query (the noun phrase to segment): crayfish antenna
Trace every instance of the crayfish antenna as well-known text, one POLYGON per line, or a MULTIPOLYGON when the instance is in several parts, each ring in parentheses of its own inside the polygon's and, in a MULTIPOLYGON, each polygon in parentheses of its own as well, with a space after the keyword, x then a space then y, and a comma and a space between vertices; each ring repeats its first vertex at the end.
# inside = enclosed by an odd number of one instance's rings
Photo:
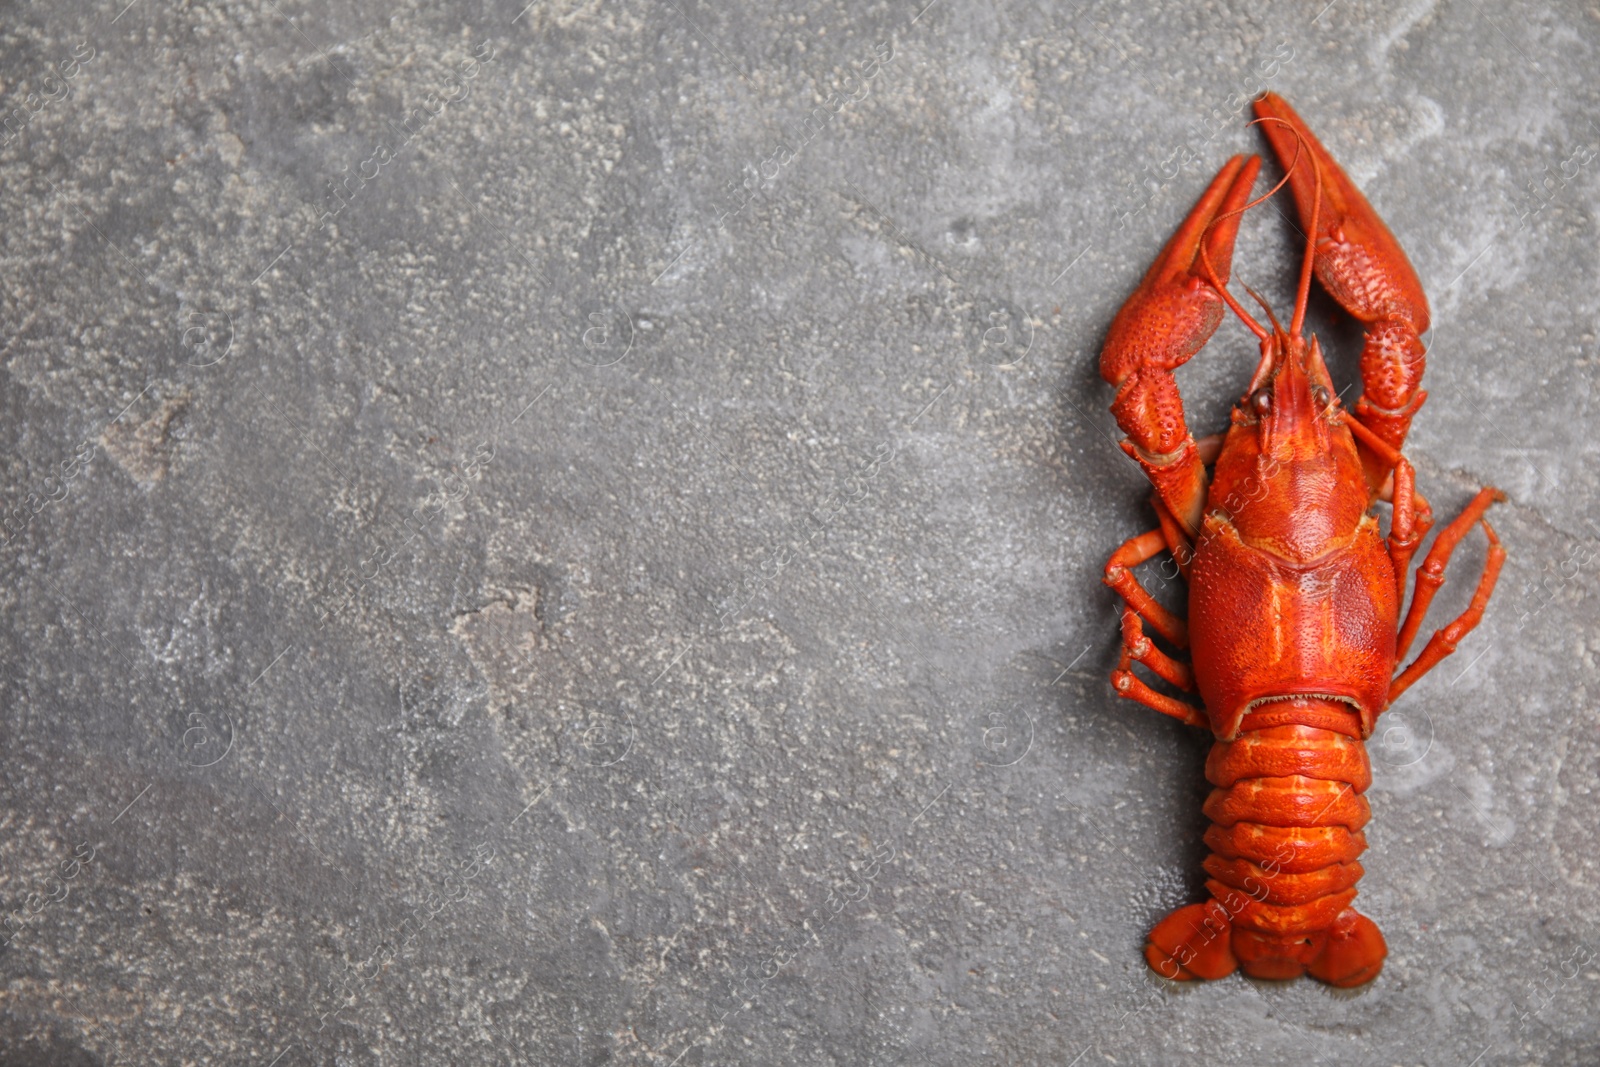
MULTIPOLYGON (((1309 153, 1315 181, 1312 211, 1307 229, 1306 245, 1294 312, 1291 325, 1291 336, 1298 338, 1302 335, 1311 279, 1313 273, 1318 226, 1318 218, 1322 197, 1322 175, 1314 153, 1309 153)), ((1297 140, 1300 134, 1296 131, 1297 140)))
MULTIPOLYGON (((1207 252, 1206 244, 1202 242, 1200 249, 1200 265, 1205 276, 1227 305, 1248 329, 1265 344, 1274 336, 1250 315, 1229 292, 1224 281, 1220 280, 1207 252)), ((1217 215, 1207 226, 1207 230, 1228 219, 1239 216, 1269 199, 1288 183, 1300 159, 1298 145, 1296 156, 1283 177, 1268 192, 1237 209, 1217 215)), ((1296 310, 1295 327, 1297 337, 1299 325, 1303 319, 1303 307, 1308 277, 1302 281, 1301 298, 1296 310)), ((1281 328, 1261 297, 1247 286, 1246 288, 1267 313, 1277 332, 1282 333, 1281 328)), ((1313 249, 1308 246, 1307 265, 1311 262, 1313 249)), ((1247 125, 1253 125, 1264 120, 1258 119, 1247 125)))
POLYGON ((1248 329, 1264 342, 1269 338, 1269 332, 1247 313, 1228 290, 1225 283, 1219 280, 1202 243, 1201 250, 1201 261, 1207 281, 1214 287, 1227 306, 1232 310, 1248 329))
POLYGON ((1322 177, 1314 152, 1304 151, 1305 145, 1300 132, 1288 121, 1272 116, 1263 116, 1246 125, 1251 126, 1264 123, 1274 123, 1287 127, 1296 139, 1296 152, 1284 176, 1267 196, 1271 196, 1291 179, 1303 156, 1311 159, 1315 193, 1310 215, 1305 249, 1289 336, 1299 338, 1302 334, 1315 258, 1318 216, 1321 201, 1322 177))
POLYGON ((1282 333, 1282 327, 1268 304, 1262 296, 1250 286, 1245 286, 1246 290, 1261 308, 1268 318, 1272 325, 1275 333, 1282 333))

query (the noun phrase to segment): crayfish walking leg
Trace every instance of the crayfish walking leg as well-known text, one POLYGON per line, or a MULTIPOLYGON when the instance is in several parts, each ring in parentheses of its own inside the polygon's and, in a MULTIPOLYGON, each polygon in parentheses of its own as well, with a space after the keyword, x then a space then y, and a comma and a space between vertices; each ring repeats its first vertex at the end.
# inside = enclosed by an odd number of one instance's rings
POLYGON ((1189 668, 1165 655, 1144 635, 1141 617, 1148 618, 1159 634, 1179 648, 1187 646, 1187 625, 1153 599, 1133 575, 1132 568, 1152 558, 1168 547, 1162 531, 1157 529, 1131 539, 1119 548, 1107 562, 1104 581, 1124 599, 1122 655, 1118 670, 1111 676, 1117 693, 1191 725, 1204 727, 1208 724, 1203 710, 1183 701, 1155 692, 1131 672, 1131 663, 1136 660, 1143 663, 1169 682, 1187 691, 1192 691, 1193 685, 1189 668))

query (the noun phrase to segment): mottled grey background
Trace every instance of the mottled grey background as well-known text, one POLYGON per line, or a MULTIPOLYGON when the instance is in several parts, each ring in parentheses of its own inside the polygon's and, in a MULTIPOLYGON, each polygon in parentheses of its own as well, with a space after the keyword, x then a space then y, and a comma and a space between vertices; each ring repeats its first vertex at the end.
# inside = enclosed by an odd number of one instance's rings
MULTIPOLYGON (((0 1042, 6 1064, 930 1064, 1263 1063, 1451 1065, 1600 1062, 1596 756, 1596 366, 1599 11, 1591 4, 1267 4, 813 3, 740 6, 691 1, 96 3, 0 4, 3 553, 0 1042), (1512 496, 1493 516, 1511 556, 1482 627, 1398 707, 1372 745, 1377 771, 1361 901, 1391 945, 1383 977, 1356 993, 1240 979, 1175 990, 1149 975, 1139 951, 1152 922, 1200 893, 1204 737, 1111 695, 1116 609, 1099 571, 1116 543, 1150 525, 1146 483, 1116 444, 1095 357, 1109 319, 1218 164, 1259 147, 1244 101, 1265 86, 1286 94, 1347 166, 1409 250, 1435 306, 1426 405, 1411 440, 1422 488, 1445 515, 1490 481, 1512 496)), ((1180 376, 1199 432, 1219 427, 1256 357, 1233 322, 1180 376)), ((1246 219, 1235 276, 1286 307, 1298 249, 1282 202, 1246 219)), ((1460 611, 1484 556, 1480 533, 1465 542, 1434 618, 1460 611)), ((1359 334, 1320 296, 1312 317, 1349 381, 1359 334)))

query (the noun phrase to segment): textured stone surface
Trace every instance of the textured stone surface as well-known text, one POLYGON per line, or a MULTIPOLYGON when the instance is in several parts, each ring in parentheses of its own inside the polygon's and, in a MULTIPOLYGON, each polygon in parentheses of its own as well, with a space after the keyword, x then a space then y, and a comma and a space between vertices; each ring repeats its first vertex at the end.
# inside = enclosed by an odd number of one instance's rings
MULTIPOLYGON (((1593 1063, 1600 1059, 1597 746, 1596 181, 1599 17, 1586 5, 1286 5, 842 4, 739 8, 696 0, 433 4, 117 1, 7 6, 0 32, 3 490, 0 895, 11 931, 0 956, 0 1044, 6 1063, 444 1064, 1593 1063), (1110 317, 1219 163, 1260 146, 1242 106, 1262 86, 1283 91, 1338 154, 1408 248, 1436 308, 1425 406, 1411 440, 1423 491, 1447 514, 1488 481, 1511 493, 1494 518, 1512 557, 1481 629, 1398 707, 1378 741, 1363 902, 1392 947, 1382 978, 1355 994, 1241 980, 1173 990, 1148 975, 1139 947, 1155 919, 1200 894, 1204 738, 1111 695, 1115 610, 1098 572, 1113 546, 1150 523, 1143 479, 1119 449, 1094 359, 1110 317)), ((1232 323, 1180 376, 1198 429, 1218 427, 1255 358, 1249 336, 1232 323)), ((1265 207, 1246 219, 1235 276, 1286 307, 1297 251, 1287 217, 1265 207)), ((1359 336, 1320 296, 1311 317, 1349 381, 1359 336)), ((1484 552, 1473 535, 1435 614, 1460 611, 1484 552)))

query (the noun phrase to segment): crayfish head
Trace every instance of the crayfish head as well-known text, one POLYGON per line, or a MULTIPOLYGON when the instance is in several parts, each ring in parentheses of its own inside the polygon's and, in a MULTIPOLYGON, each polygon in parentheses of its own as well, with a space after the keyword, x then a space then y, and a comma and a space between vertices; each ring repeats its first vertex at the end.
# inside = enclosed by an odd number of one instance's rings
POLYGON ((1248 394, 1241 403, 1245 415, 1256 422, 1260 456, 1280 463, 1310 463, 1328 454, 1335 403, 1328 374, 1317 338, 1291 337, 1279 327, 1262 342, 1262 359, 1248 394))
POLYGON ((1231 427, 1217 461, 1208 498, 1209 509, 1222 513, 1245 539, 1287 559, 1310 560, 1349 540, 1368 506, 1358 453, 1340 417, 1320 348, 1315 338, 1292 337, 1278 327, 1262 341, 1262 359, 1248 392, 1234 409, 1231 427), (1349 492, 1350 485, 1363 487, 1360 492, 1349 492))

